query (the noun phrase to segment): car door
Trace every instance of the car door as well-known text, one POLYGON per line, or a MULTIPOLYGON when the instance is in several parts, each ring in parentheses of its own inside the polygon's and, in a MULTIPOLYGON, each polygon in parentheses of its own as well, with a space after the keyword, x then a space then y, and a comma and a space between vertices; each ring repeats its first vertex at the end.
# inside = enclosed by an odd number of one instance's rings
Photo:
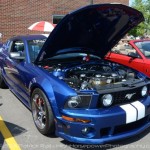
POLYGON ((25 77, 26 71, 24 65, 25 67, 26 62, 25 55, 26 55, 25 46, 25 42, 23 40, 19 39, 16 39, 12 41, 11 46, 9 53, 14 55, 19 53, 22 57, 24 59, 18 59, 12 58, 9 54, 9 56, 5 58, 6 65, 5 69, 6 75, 8 79, 7 81, 13 91, 18 94, 25 99, 27 99, 28 98, 26 85, 26 81, 25 77))
POLYGON ((14 60, 10 59, 9 54, 10 50, 11 52, 14 46, 14 41, 12 40, 11 39, 8 45, 7 42, 4 46, 3 52, 1 53, 2 55, 1 59, 2 57, 2 61, 3 71, 2 69, 3 75, 5 79, 9 85, 11 87, 15 86, 14 85, 13 79, 11 74, 12 72, 13 65, 13 61, 14 60))
POLYGON ((136 50, 137 51, 138 51, 142 58, 144 62, 144 69, 143 73, 150 77, 150 40, 134 40, 136 41, 132 41, 130 42, 136 50))
POLYGON ((117 48, 116 46, 114 49, 113 48, 111 52, 107 54, 106 59, 115 62, 122 64, 126 66, 128 66, 137 70, 141 72, 144 72, 144 65, 145 67, 144 61, 140 54, 133 48, 129 45, 128 44, 126 45, 122 45, 122 47, 117 48))

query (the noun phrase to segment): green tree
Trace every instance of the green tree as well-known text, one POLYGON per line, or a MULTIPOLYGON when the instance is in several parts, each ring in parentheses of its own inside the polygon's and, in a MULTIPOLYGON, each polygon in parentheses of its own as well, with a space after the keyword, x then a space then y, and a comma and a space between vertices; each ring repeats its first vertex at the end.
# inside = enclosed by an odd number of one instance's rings
POLYGON ((138 36, 142 36, 146 34, 149 34, 150 30, 150 1, 148 0, 135 0, 131 6, 132 7, 142 12, 144 16, 145 20, 145 21, 141 23, 136 27, 129 32, 129 34, 130 34, 137 37, 138 36))
POLYGON ((150 0, 148 0, 144 3, 146 3, 145 7, 146 9, 145 19, 146 29, 146 33, 150 35, 150 0))

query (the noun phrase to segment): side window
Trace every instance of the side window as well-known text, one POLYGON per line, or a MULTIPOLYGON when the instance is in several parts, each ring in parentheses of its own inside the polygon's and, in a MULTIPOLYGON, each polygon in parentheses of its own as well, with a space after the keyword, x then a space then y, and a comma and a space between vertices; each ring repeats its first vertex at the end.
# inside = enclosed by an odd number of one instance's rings
POLYGON ((16 41, 13 41, 11 45, 10 52, 14 54, 13 55, 21 57, 24 57, 25 55, 25 47, 23 41, 19 40, 14 40, 16 41))
POLYGON ((143 42, 137 42, 134 44, 138 47, 145 57, 149 59, 150 57, 150 42, 145 41, 143 42))
POLYGON ((53 24, 58 24, 60 20, 65 16, 63 15, 53 15, 53 24))
POLYGON ((22 41, 18 40, 20 41, 15 41, 12 43, 11 52, 19 52, 23 53, 24 51, 24 45, 23 41, 22 41))
POLYGON ((128 55, 132 55, 133 57, 133 55, 139 57, 140 59, 140 56, 135 49, 128 44, 129 43, 119 42, 119 44, 115 46, 112 50, 112 52, 120 54, 130 56, 128 55))

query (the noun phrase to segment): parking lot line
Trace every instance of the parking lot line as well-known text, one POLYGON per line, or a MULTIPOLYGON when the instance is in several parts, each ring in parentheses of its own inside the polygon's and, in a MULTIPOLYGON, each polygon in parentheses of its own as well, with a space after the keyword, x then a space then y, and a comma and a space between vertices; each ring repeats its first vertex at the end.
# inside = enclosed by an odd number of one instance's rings
POLYGON ((7 143, 10 150, 21 150, 20 146, 19 146, 15 140, 15 139, 10 132, 3 120, 1 116, 0 117, 0 131, 2 134, 6 142, 7 143))

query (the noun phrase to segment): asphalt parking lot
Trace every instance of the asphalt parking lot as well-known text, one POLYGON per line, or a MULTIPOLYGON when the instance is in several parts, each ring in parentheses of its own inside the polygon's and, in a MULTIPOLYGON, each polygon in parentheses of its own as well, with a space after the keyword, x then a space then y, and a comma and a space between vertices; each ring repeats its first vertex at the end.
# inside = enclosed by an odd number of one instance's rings
POLYGON ((9 91, 9 89, 0 89, 0 149, 3 150, 10 150, 8 149, 15 150, 32 150, 37 149, 35 150, 56 149, 68 149, 99 149, 103 150, 110 149, 117 150, 124 149, 150 149, 150 141, 149 143, 150 135, 150 128, 145 131, 142 133, 134 137, 126 139, 127 140, 119 141, 103 145, 84 145, 71 143, 64 140, 60 138, 55 136, 51 137, 47 137, 42 135, 39 133, 34 125, 32 118, 31 112, 16 98, 14 94, 9 91))

